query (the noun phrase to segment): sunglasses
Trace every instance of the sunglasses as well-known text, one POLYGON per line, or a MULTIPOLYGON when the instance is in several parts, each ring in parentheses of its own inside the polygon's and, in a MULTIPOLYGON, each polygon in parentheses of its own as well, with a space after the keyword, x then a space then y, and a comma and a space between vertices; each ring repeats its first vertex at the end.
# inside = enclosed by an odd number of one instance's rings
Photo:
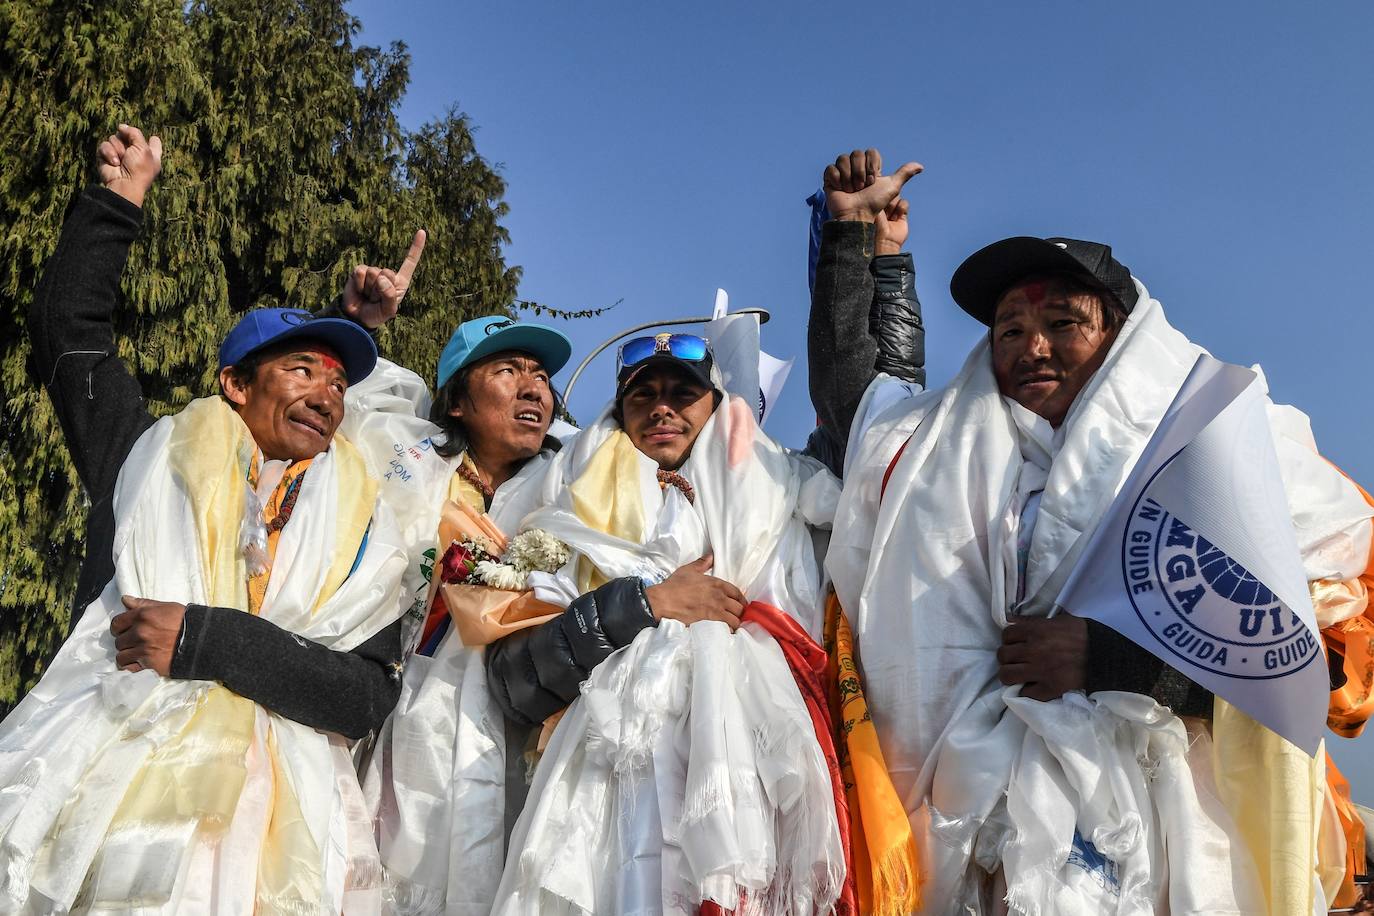
POLYGON ((665 334, 636 338, 622 345, 619 349, 617 360, 617 377, 624 370, 635 366, 656 355, 667 355, 685 362, 702 362, 709 356, 709 339, 690 334, 665 334))

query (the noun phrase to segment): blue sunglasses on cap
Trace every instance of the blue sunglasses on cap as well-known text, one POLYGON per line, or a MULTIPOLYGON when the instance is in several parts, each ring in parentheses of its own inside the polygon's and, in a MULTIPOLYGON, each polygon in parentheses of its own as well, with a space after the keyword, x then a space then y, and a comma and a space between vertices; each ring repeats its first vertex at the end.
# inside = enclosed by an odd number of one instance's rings
POLYGON ((696 335, 681 333, 673 334, 663 333, 653 336, 636 338, 627 342, 619 348, 617 360, 617 377, 626 369, 635 366, 656 355, 667 355, 684 362, 694 363, 706 360, 709 354, 709 340, 696 335))

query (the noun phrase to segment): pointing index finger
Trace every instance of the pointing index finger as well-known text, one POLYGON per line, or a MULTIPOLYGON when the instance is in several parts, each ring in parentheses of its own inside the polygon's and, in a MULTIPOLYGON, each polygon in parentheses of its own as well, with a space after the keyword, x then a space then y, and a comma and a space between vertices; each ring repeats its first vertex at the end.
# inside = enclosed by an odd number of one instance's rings
POLYGON ((397 277, 403 284, 408 285, 409 281, 421 258, 427 239, 427 234, 424 229, 420 229, 416 233, 409 249, 397 273, 397 277))

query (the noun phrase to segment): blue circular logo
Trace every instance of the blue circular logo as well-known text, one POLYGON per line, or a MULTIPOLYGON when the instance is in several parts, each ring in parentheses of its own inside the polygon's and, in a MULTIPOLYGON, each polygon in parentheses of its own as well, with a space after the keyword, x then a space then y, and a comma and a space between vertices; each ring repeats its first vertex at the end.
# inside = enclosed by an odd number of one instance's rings
POLYGON ((1173 655, 1193 665, 1231 678, 1268 679, 1285 676, 1305 667, 1321 654, 1310 629, 1247 569, 1148 496, 1148 485, 1133 507, 1122 542, 1122 573, 1136 616, 1173 655))

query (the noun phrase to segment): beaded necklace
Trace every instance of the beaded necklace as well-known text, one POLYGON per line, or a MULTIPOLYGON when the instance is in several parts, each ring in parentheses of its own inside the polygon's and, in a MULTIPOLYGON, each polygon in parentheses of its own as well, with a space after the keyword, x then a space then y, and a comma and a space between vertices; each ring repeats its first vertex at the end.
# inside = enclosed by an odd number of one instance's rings
POLYGON ((489 505, 494 496, 494 489, 484 481, 466 461, 459 464, 456 472, 458 476, 478 490, 489 505))
POLYGON ((695 495, 693 486, 680 474, 662 469, 657 469, 656 476, 662 490, 671 485, 679 490, 690 504, 694 504, 695 495))

